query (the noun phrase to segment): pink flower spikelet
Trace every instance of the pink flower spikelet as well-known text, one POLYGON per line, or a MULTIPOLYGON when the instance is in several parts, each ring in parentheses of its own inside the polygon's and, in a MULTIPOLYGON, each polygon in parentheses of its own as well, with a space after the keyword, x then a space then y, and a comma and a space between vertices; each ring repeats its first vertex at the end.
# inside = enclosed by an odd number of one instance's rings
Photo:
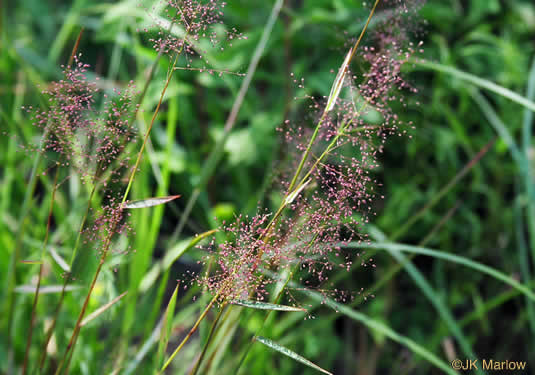
POLYGON ((241 75, 227 70, 214 69, 208 60, 207 55, 224 51, 226 46, 232 47, 234 41, 248 38, 234 29, 227 30, 223 21, 223 10, 227 3, 219 0, 167 0, 163 2, 164 8, 162 17, 158 17, 154 12, 158 13, 159 8, 154 7, 151 16, 154 20, 154 25, 149 29, 144 30, 149 34, 152 28, 157 30, 156 36, 149 39, 155 50, 173 57, 183 56, 185 60, 184 66, 176 66, 175 69, 194 70, 211 74, 217 73, 221 75, 226 73, 241 75))
POLYGON ((32 117, 34 125, 41 129, 43 134, 40 144, 22 147, 26 152, 38 152, 49 162, 43 174, 53 168, 67 168, 71 170, 58 185, 70 178, 80 178, 83 184, 89 183, 100 194, 101 207, 97 209, 89 207, 87 221, 82 229, 80 246, 101 250, 112 246, 111 240, 114 235, 120 235, 132 231, 125 217, 120 203, 129 171, 131 170, 131 156, 127 150, 129 145, 138 141, 137 131, 134 127, 132 121, 137 110, 135 86, 130 81, 123 90, 115 89, 109 95, 100 91, 98 78, 92 82, 87 79, 89 65, 81 61, 81 53, 74 56, 73 65, 63 69, 63 79, 50 83, 42 93, 48 100, 49 107, 45 110, 37 110, 32 107, 24 108, 32 117))
POLYGON ((73 67, 65 68, 63 72, 64 79, 51 83, 48 88, 43 91, 43 95, 48 97, 49 108, 45 110, 35 110, 31 107, 25 108, 33 117, 34 125, 42 129, 44 137, 39 146, 28 146, 27 150, 41 152, 45 157, 55 159, 63 166, 73 167, 83 177, 100 174, 107 170, 112 165, 116 168, 124 165, 128 158, 123 152, 129 143, 137 141, 136 131, 133 127, 129 118, 135 109, 135 88, 131 81, 123 91, 115 89, 111 99, 106 94, 102 94, 96 82, 89 82, 86 75, 89 65, 80 61, 81 55, 75 55, 73 67))

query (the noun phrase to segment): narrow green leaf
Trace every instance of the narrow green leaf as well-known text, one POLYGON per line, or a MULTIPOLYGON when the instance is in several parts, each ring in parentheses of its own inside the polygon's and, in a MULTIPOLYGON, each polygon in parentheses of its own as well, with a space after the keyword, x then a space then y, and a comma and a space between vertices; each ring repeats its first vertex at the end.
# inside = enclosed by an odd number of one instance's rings
POLYGON ((332 373, 318 366, 312 362, 303 357, 287 348, 271 340, 261 336, 257 336, 255 340, 291 358, 312 368, 325 374, 333 375, 332 373))
POLYGON ((214 229, 197 235, 187 243, 182 242, 175 246, 170 250, 166 254, 163 260, 163 271, 170 267, 172 263, 173 263, 188 250, 197 245, 200 241, 213 234, 218 230, 214 229))
POLYGON ((344 61, 340 68, 334 81, 329 96, 325 110, 326 113, 332 110, 334 106, 342 88, 345 77, 348 70, 348 66, 351 61, 353 54, 354 56, 353 50, 353 46, 348 52, 344 61))
POLYGON ((99 316, 124 297, 128 292, 127 290, 120 295, 116 297, 96 310, 92 313, 83 319, 80 325, 82 327, 86 325, 99 316))
POLYGON ((469 73, 464 72, 453 67, 428 61, 414 60, 413 62, 418 66, 448 74, 457 78, 471 83, 477 86, 493 92, 521 105, 530 110, 535 112, 535 102, 529 100, 515 92, 501 86, 489 80, 481 78, 469 73))
POLYGON ((164 358, 167 348, 171 331, 174 312, 176 304, 177 294, 179 288, 179 284, 177 284, 167 306, 166 310, 164 314, 163 320, 160 331, 160 335, 158 349, 158 355, 156 365, 156 370, 162 366, 164 358))
POLYGON ((41 264, 44 263, 40 260, 21 260, 20 263, 25 264, 41 264))
POLYGON ((49 252, 51 253, 52 257, 59 266, 63 271, 70 272, 70 267, 67 263, 59 254, 53 247, 49 247, 49 252))
POLYGON ((464 257, 452 254, 442 251, 434 250, 427 248, 394 243, 375 243, 367 244, 351 243, 346 247, 363 248, 367 248, 406 252, 434 257, 440 259, 463 265, 489 275, 503 282, 516 289, 535 302, 535 295, 529 288, 501 272, 491 267, 464 257))
POLYGON ((522 167, 525 162, 525 160, 517 144, 509 130, 502 120, 499 117, 490 104, 478 90, 474 88, 470 93, 475 102, 477 103, 490 124, 505 143, 509 149, 514 160, 522 167))
POLYGON ((189 240, 182 241, 178 243, 169 250, 166 253, 162 261, 156 262, 148 272, 146 272, 144 277, 139 285, 140 292, 145 293, 154 283, 160 274, 165 271, 179 258, 188 250, 193 247, 205 238, 215 233, 218 229, 214 229, 200 234, 189 240))
MULTIPOLYGON (((535 259, 535 199, 528 198, 525 217, 520 207, 518 207, 516 216, 519 223, 516 227, 517 236, 524 237, 522 227, 527 227, 529 241, 524 238, 519 238, 520 267, 525 283, 532 279, 532 274, 530 271, 530 265, 528 249, 531 249, 532 259, 535 259)), ((525 190, 528 197, 534 197, 535 195, 535 180, 533 177, 533 162, 531 154, 533 150, 532 143, 533 124, 534 112, 525 109, 523 114, 522 137, 522 149, 527 166, 524 181, 525 190)), ((526 95, 529 100, 535 100, 535 56, 532 61, 531 68, 529 74, 526 95)), ((527 301, 527 314, 529 319, 532 332, 535 333, 535 306, 532 301, 527 301)))
POLYGON ((295 307, 261 302, 249 300, 235 300, 230 303, 234 305, 238 305, 250 308, 262 310, 285 311, 300 312, 304 312, 308 310, 301 308, 295 307))
POLYGON ((304 290, 305 293, 315 300, 322 303, 354 320, 359 322, 370 328, 403 345, 409 349, 414 353, 420 356, 446 373, 452 375, 458 374, 452 369, 451 365, 447 363, 425 348, 411 339, 396 332, 382 322, 371 318, 366 315, 356 311, 345 305, 337 303, 321 294, 317 292, 309 291, 304 290))
POLYGON ((167 203, 180 197, 180 195, 173 195, 175 196, 159 197, 149 198, 141 200, 126 202, 123 204, 123 208, 133 209, 138 208, 143 208, 155 206, 167 203))
MULTIPOLYGON (((48 294, 59 293, 63 290, 63 285, 50 285, 46 286, 41 286, 39 290, 39 294, 48 294)), ((17 293, 25 294, 30 293, 34 294, 36 290, 36 285, 20 285, 13 290, 17 293)), ((74 285, 70 285, 65 287, 65 291, 72 291, 80 288, 82 286, 74 285)))
MULTIPOLYGON (((431 303, 447 326, 449 330, 457 340, 464 354, 470 358, 475 358, 476 356, 468 340, 463 333, 457 322, 439 294, 433 288, 424 276, 412 262, 404 255, 400 252, 387 249, 391 255, 393 257, 404 267, 415 283, 431 303)), ((481 370, 476 368, 476 372, 481 373, 485 373, 481 370)))

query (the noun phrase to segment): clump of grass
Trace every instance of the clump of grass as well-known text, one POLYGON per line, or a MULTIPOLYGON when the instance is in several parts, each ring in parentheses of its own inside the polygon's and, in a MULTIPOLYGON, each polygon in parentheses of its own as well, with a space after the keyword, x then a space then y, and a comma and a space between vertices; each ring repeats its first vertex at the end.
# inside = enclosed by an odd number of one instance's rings
MULTIPOLYGON (((215 238, 205 249, 209 251, 203 263, 207 266, 215 259, 216 269, 193 279, 214 296, 192 328, 161 369, 165 370, 185 344, 216 302, 220 304, 220 310, 210 332, 215 328, 226 305, 235 301, 250 300, 261 302, 269 300, 271 284, 283 283, 285 287, 293 276, 297 276, 307 289, 331 293, 320 287, 328 280, 330 273, 351 268, 355 257, 341 248, 355 239, 362 241, 366 236, 357 229, 367 222, 371 212, 371 203, 376 196, 378 183, 371 176, 371 171, 378 166, 377 157, 382 151, 388 135, 405 133, 404 126, 390 108, 389 103, 403 100, 403 95, 394 94, 404 90, 415 91, 400 77, 401 68, 415 51, 411 42, 395 38, 398 31, 389 21, 374 34, 377 39, 376 46, 364 48, 361 55, 368 64, 368 70, 359 77, 350 68, 364 34, 379 1, 376 1, 361 35, 349 51, 333 83, 330 95, 323 101, 315 101, 311 107, 318 111, 316 126, 310 131, 302 127, 290 127, 286 121, 285 139, 295 147, 293 173, 279 171, 283 197, 282 202, 276 211, 262 210, 254 217, 238 216, 235 222, 223 225, 222 229, 228 241, 218 244, 215 238), (369 121, 372 114, 380 120, 369 121)), ((401 8, 395 23, 399 28, 401 15, 407 13, 407 8, 401 8)), ((202 355, 194 367, 196 373, 202 359, 202 355)), ((338 297, 342 300, 349 298, 342 292, 338 297)), ((205 344, 204 353, 210 342, 211 334, 205 344)))
MULTIPOLYGON (((253 217, 239 216, 233 223, 224 223, 220 230, 228 240, 218 244, 215 237, 204 249, 206 253, 202 263, 209 270, 186 281, 199 285, 213 297, 189 332, 159 370, 164 371, 193 334, 215 304, 219 304, 220 310, 213 324, 203 350, 192 370, 193 375, 199 370, 226 306, 230 304, 272 311, 302 311, 298 301, 293 299, 289 283, 295 277, 309 290, 315 290, 344 302, 352 297, 348 293, 323 288, 333 272, 351 269, 356 257, 345 249, 349 243, 368 241, 361 229, 373 214, 371 203, 379 196, 380 184, 372 176, 389 135, 404 135, 406 126, 390 108, 390 103, 403 100, 404 90, 415 91, 401 77, 401 68, 415 52, 412 43, 401 32, 403 15, 417 8, 415 4, 397 8, 397 1, 384 5, 394 8, 394 16, 379 26, 372 39, 372 46, 359 47, 378 4, 376 0, 360 35, 349 50, 335 78, 328 98, 311 98, 316 120, 313 129, 286 121, 282 132, 296 162, 277 172, 282 201, 276 210, 261 209, 253 217), (352 71, 351 65, 355 57, 361 57, 365 72, 352 71), (284 295, 293 306, 278 305, 284 295), (275 293, 275 285, 282 285, 275 293)), ((109 254, 114 251, 117 238, 132 231, 128 219, 130 209, 143 208, 169 202, 178 196, 145 199, 129 202, 129 196, 166 93, 175 72, 181 69, 223 74, 230 72, 210 68, 205 45, 222 50, 216 26, 222 25, 223 2, 187 0, 165 2, 165 16, 156 19, 157 36, 148 39, 159 56, 168 56, 170 63, 160 96, 145 134, 138 138, 132 125, 140 106, 132 82, 124 91, 117 90, 112 99, 103 94, 100 105, 103 110, 96 109, 99 90, 96 83, 87 81, 85 73, 91 67, 81 61, 81 55, 75 55, 74 67, 64 70, 65 79, 54 83, 43 93, 50 96, 51 108, 45 111, 29 109, 37 125, 43 129, 43 143, 37 150, 54 162, 51 167, 56 171, 47 231, 43 245, 46 249, 56 190, 62 185, 58 180, 61 167, 73 170, 83 182, 93 184, 73 253, 93 249, 99 259, 71 334, 54 373, 67 374, 84 323, 90 300, 109 254), (98 186, 102 187, 102 198, 95 211, 92 204, 98 186), (139 144, 137 152, 130 151, 139 144)), ((329 373, 294 352, 266 338, 255 335, 255 339, 303 363, 329 373)), ((77 279, 68 272, 53 323, 47 333, 39 365, 42 371, 46 360, 46 349, 52 334, 68 281, 77 279)), ((41 265, 34 302, 24 366, 26 373, 42 273, 41 265)), ((223 35, 226 43, 246 38, 232 28, 223 35)), ((374 265, 371 261, 361 265, 374 265)))

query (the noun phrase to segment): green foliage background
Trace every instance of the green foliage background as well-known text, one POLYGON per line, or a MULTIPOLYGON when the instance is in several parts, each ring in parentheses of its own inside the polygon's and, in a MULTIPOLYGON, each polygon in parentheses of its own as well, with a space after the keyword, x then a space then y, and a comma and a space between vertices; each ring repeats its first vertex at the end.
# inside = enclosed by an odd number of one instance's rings
MULTIPOLYGON (((167 254, 180 252, 194 235, 218 227, 218 220, 231 219, 235 213, 255 213, 258 200, 269 203, 281 198, 268 185, 281 151, 276 128, 286 119, 309 121, 289 74, 305 78, 306 94, 326 95, 346 50, 347 38, 359 34, 369 9, 352 0, 286 0, 235 126, 226 143, 223 157, 202 193, 179 242, 170 241, 186 201, 199 180, 208 155, 222 135, 223 126, 242 79, 228 74, 222 78, 179 70, 171 84, 133 189, 132 199, 181 193, 183 199, 167 206, 137 212, 132 219, 136 234, 131 240, 137 254, 111 258, 91 301, 92 310, 129 289, 128 296, 84 330, 72 362, 72 374, 110 373, 121 349, 125 368, 132 364, 153 330, 174 288, 174 280, 188 268, 196 269, 199 252, 190 248, 148 291, 140 290, 140 282, 167 254)), ((535 254, 535 223, 533 165, 534 154, 529 110, 497 93, 479 87, 455 75, 416 65, 406 68, 406 77, 420 92, 407 98, 409 106, 398 111, 403 120, 416 124, 409 136, 389 139, 378 175, 385 199, 376 203, 377 215, 369 226, 371 234, 381 232, 389 239, 406 244, 421 244, 486 264, 533 289, 535 254), (467 174, 448 185, 495 136, 497 140, 467 174), (513 155, 517 148, 522 158, 513 155)), ((60 65, 67 60, 81 26, 85 29, 79 49, 108 88, 123 86, 132 79, 141 86, 148 68, 157 56, 139 31, 146 17, 137 0, 109 1, 88 0, 60 1, 5 1, 0 3, 2 38, 0 48, 0 236, 1 327, 0 342, 0 374, 8 371, 7 344, 3 331, 10 323, 14 331, 15 362, 21 365, 33 294, 17 294, 13 321, 6 322, 7 280, 9 262, 33 160, 25 152, 16 152, 20 144, 35 143, 39 135, 21 106, 41 104, 40 88, 61 77, 60 65)), ((411 262, 425 281, 421 282, 385 250, 374 255, 377 268, 359 267, 338 277, 337 288, 374 294, 351 308, 409 338, 448 363, 454 358, 465 358, 458 332, 479 359, 522 360, 535 372, 535 316, 533 302, 496 278, 434 257, 415 256, 411 262), (436 308, 439 303, 453 319, 452 326, 436 308), (426 282, 432 287, 431 295, 424 292, 426 282)), ((535 6, 532 1, 471 0, 430 0, 420 11, 425 58, 493 82, 533 101, 527 92, 529 82, 535 80, 535 6)), ((404 345, 390 340, 381 332, 324 305, 311 311, 315 319, 304 320, 302 314, 280 313, 268 322, 264 334, 337 374, 426 374, 443 372, 404 345)), ((228 1, 225 21, 249 37, 211 59, 216 67, 244 73, 271 10, 272 2, 253 0, 228 1)), ((67 260, 87 197, 87 187, 71 183, 58 194, 50 242, 67 260)), ((248 341, 263 320, 262 313, 247 311, 239 320, 234 336, 219 337, 218 345, 226 345, 220 357, 214 357, 214 373, 231 373, 248 341)), ((52 180, 47 176, 39 176, 36 203, 31 208, 23 244, 23 259, 37 259, 44 234, 52 180)), ((315 372, 256 343, 248 356, 242 374, 311 374, 315 372)), ((192 302, 192 294, 180 294, 169 345, 174 348, 208 301, 205 295, 192 302)), ((70 293, 60 317, 56 342, 60 352, 66 345, 84 290, 70 293)), ((163 84, 168 61, 162 59, 138 119, 142 130, 146 128, 163 84)), ((210 326, 204 326, 169 373, 184 373, 197 354, 210 326)), ((41 298, 36 340, 43 340, 43 318, 52 313, 55 295, 49 293, 41 298)), ((17 285, 28 285, 37 273, 37 266, 18 265, 17 285)), ((61 284, 60 268, 47 256, 51 267, 44 284, 61 284)), ((141 361, 134 373, 152 373, 155 359, 150 354, 141 361)), ((89 255, 83 263, 90 271, 97 259, 89 255)), ((37 359, 39 349, 37 345, 30 354, 37 359)))

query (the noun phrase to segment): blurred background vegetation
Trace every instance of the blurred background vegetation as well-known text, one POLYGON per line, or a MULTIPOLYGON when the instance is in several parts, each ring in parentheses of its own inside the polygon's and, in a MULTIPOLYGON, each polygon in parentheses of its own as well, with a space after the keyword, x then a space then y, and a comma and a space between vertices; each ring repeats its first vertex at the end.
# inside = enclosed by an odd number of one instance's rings
MULTIPOLYGON (((183 198, 167 206, 136 212, 132 220, 136 235, 129 239, 137 254, 111 257, 90 303, 93 310, 128 289, 129 295, 84 330, 72 362, 72 374, 110 374, 118 354, 109 348, 117 344, 124 355, 123 369, 135 364, 130 373, 151 373, 154 364, 151 355, 142 355, 178 278, 187 269, 196 270, 199 251, 191 248, 166 271, 156 268, 167 254, 179 254, 195 234, 205 232, 240 213, 254 214, 259 201, 270 202, 269 180, 282 151, 276 129, 286 118, 310 122, 302 101, 294 100, 296 92, 289 73, 305 78, 306 94, 326 95, 347 48, 348 37, 358 35, 370 8, 352 0, 287 0, 284 4, 219 163, 201 193, 180 239, 171 238, 188 198, 199 183, 206 160, 223 133, 224 124, 243 78, 227 74, 221 78, 189 71, 178 71, 170 87, 133 189, 133 198, 178 194, 183 198), (147 283, 145 275, 160 271, 154 284, 147 283)), ((409 106, 395 109, 402 119, 416 124, 409 137, 390 137, 377 172, 385 199, 376 202, 376 214, 368 228, 373 237, 437 249, 489 265, 534 290, 535 228, 533 157, 531 111, 504 95, 486 89, 457 72, 438 71, 418 64, 405 68, 406 79, 420 92, 407 98, 409 106)), ((445 372, 412 351, 410 344, 391 341, 384 330, 370 328, 370 322, 391 329, 429 350, 447 364, 455 358, 467 359, 470 347, 476 358, 528 361, 529 373, 535 371, 535 312, 533 304, 515 289, 488 275, 435 257, 415 256, 405 269, 393 255, 381 250, 374 257, 377 268, 359 267, 338 276, 336 288, 365 293, 368 299, 357 298, 351 307, 362 319, 322 306, 311 310, 315 319, 303 319, 303 314, 279 314, 269 321, 264 334, 337 374, 431 374, 445 372)), ((24 152, 16 152, 20 144, 36 143, 40 135, 20 106, 41 104, 40 88, 61 77, 60 65, 66 62, 81 27, 85 28, 79 48, 106 90, 124 86, 132 79, 141 87, 156 54, 139 30, 149 21, 137 0, 9 1, 0 3, 2 37, 0 47, 0 181, 0 278, 5 305, 8 268, 33 159, 24 152)), ((420 11, 424 58, 492 82, 533 102, 535 91, 535 4, 529 0, 429 0, 420 11)), ((226 7, 225 22, 249 37, 210 59, 215 67, 244 73, 271 11, 272 1, 232 0, 226 7)), ((87 197, 86 187, 71 183, 57 197, 50 244, 67 259, 87 197)), ((219 345, 226 345, 221 357, 213 356, 212 374, 231 373, 248 341, 263 320, 262 314, 246 312, 233 336, 219 337, 219 345)), ((36 204, 31 208, 23 243, 23 260, 38 254, 46 226, 47 200, 53 181, 43 175, 38 179, 36 204)), ((311 374, 315 371, 255 343, 242 370, 249 374, 311 374)), ((22 362, 33 294, 17 293, 14 318, 8 323, 3 305, 2 328, 13 325, 15 363, 22 362)), ((189 329, 209 298, 204 295, 192 302, 193 289, 178 300, 171 339, 172 348, 189 329)), ((65 346, 84 291, 74 291, 67 296, 60 318, 55 342, 60 352, 65 346)), ((162 58, 137 120, 141 130, 146 128, 164 82, 168 60, 162 58)), ((187 372, 178 364, 191 363, 209 329, 206 324, 170 373, 187 372)), ((31 285, 38 266, 18 265, 17 285, 31 285)), ((38 309, 40 318, 51 315, 56 295, 44 294, 38 309)), ((44 284, 61 284, 61 269, 52 261, 44 284)), ((0 334, 0 373, 7 372, 7 341, 0 334)), ((36 339, 43 340, 43 322, 39 321, 36 339)))

